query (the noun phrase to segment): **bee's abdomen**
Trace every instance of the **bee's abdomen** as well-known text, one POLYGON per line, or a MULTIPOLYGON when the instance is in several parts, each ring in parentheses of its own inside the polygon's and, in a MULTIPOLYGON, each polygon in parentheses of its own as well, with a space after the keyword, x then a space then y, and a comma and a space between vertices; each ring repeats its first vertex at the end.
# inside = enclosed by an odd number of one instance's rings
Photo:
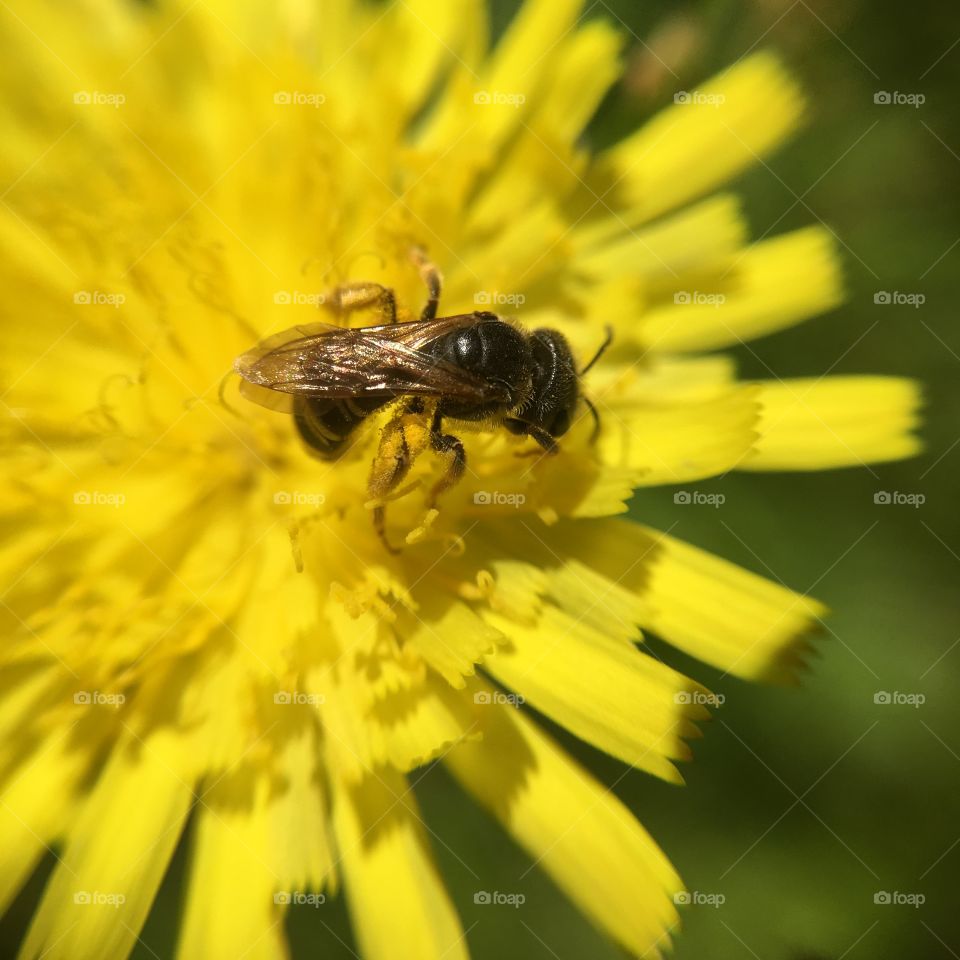
POLYGON ((352 433, 365 418, 388 402, 389 398, 376 397, 324 399, 298 397, 295 402, 294 418, 299 435, 311 450, 324 459, 335 459, 342 454, 352 433))

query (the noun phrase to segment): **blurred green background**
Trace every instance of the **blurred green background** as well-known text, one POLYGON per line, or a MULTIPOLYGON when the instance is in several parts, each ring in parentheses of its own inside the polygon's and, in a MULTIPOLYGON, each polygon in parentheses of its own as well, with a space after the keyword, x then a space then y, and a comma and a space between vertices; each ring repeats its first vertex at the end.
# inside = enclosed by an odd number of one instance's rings
MULTIPOLYGON (((684 5, 657 0, 598 0, 586 15, 620 21, 631 40, 627 78, 607 101, 590 135, 606 143, 750 49, 772 46, 788 57, 812 98, 812 117, 800 137, 738 182, 754 237, 824 221, 842 238, 850 299, 840 310, 737 351, 745 378, 871 372, 914 376, 925 383, 927 398, 926 454, 910 462, 822 474, 732 475, 696 488, 726 495, 724 507, 675 507, 670 490, 645 491, 636 498, 632 516, 825 601, 833 610, 812 671, 799 689, 764 688, 723 677, 652 640, 657 653, 727 697, 683 771, 688 785, 675 788, 611 760, 553 728, 554 734, 633 809, 679 868, 689 890, 724 897, 723 905, 687 907, 676 960, 817 960, 960 957, 960 683, 960 621, 957 604, 960 545, 955 498, 960 451, 960 336, 955 318, 959 290, 953 279, 960 256, 960 117, 955 105, 960 81, 960 20, 953 5, 926 0, 902 6, 840 0, 712 0, 684 5), (878 290, 924 294, 920 308, 874 304, 878 290), (879 490, 924 494, 923 507, 873 504, 879 490), (922 107, 874 104, 877 91, 924 94, 922 107), (875 704, 878 690, 925 695, 920 707, 875 704), (924 896, 923 906, 874 904, 879 891, 924 896)), ((476 958, 612 958, 622 955, 587 923, 484 813, 469 803, 439 765, 422 772, 416 790, 425 817, 442 842, 434 845, 476 958), (525 893, 523 909, 474 906, 477 888, 525 893)), ((290 911, 294 957, 352 957, 354 946, 342 899, 317 910, 290 911)), ((185 867, 181 849, 137 949, 136 960, 172 956, 185 867)), ((45 878, 41 870, 5 924, 8 937, 25 924, 45 878)), ((519 2, 493 0, 496 26, 502 31, 519 2)))

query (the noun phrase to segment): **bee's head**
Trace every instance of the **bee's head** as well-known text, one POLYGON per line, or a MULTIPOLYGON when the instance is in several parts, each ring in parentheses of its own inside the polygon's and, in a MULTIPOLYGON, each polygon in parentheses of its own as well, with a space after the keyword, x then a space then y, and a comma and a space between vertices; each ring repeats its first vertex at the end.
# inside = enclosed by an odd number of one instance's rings
POLYGON ((578 374, 572 352, 564 336, 555 330, 541 329, 533 332, 530 338, 533 371, 532 376, 532 390, 529 400, 519 412, 522 423, 541 431, 554 438, 562 437, 570 428, 580 395, 578 374))

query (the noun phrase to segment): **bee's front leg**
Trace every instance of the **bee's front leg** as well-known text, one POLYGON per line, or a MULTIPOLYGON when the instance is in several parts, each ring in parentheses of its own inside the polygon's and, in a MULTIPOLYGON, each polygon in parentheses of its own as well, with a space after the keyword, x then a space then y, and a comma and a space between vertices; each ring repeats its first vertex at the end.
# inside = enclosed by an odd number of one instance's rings
POLYGON ((555 438, 545 430, 524 421, 512 418, 505 419, 503 424, 511 433, 521 436, 528 436, 535 440, 540 449, 534 449, 515 453, 516 457, 530 457, 535 456, 539 457, 556 455, 560 448, 555 438))
POLYGON ((441 432, 441 418, 438 410, 434 416, 430 431, 430 442, 433 450, 447 458, 448 463, 446 471, 433 487, 427 501, 428 509, 434 509, 439 495, 457 483, 463 476, 466 466, 466 454, 461 440, 455 436, 441 432))

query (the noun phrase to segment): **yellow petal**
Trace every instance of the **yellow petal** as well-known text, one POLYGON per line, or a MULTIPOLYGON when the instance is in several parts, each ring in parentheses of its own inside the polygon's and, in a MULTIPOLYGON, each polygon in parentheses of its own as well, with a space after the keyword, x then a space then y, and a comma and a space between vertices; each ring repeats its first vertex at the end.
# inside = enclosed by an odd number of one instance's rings
POLYGON ((43 855, 61 834, 70 812, 78 801, 78 786, 89 765, 89 759, 84 752, 69 749, 67 730, 49 738, 25 763, 22 769, 17 769, 0 796, 0 836, 4 837, 0 849, 0 913, 5 910, 43 855))
POLYGON ((599 223, 577 227, 571 234, 571 243, 577 254, 577 269, 594 277, 628 274, 635 277, 678 279, 684 270, 704 270, 714 264, 728 263, 747 239, 739 199, 729 193, 710 198, 650 225, 632 229, 624 229, 630 222, 630 214, 608 218, 599 223))
POLYGON ((177 957, 184 960, 207 956, 213 960, 233 960, 240 955, 255 960, 280 960, 287 956, 283 934, 282 894, 306 893, 307 891, 284 890, 273 860, 271 823, 267 815, 268 785, 249 763, 243 763, 202 791, 197 812, 188 884, 190 890, 178 943, 177 957))
POLYGON ((453 960, 468 958, 464 935, 454 909, 434 863, 411 791, 403 775, 386 769, 351 788, 339 783, 335 793, 334 822, 351 918, 365 960, 386 960, 400 957, 453 960))
POLYGON ((262 742, 268 747, 273 783, 265 813, 271 838, 266 856, 283 890, 318 891, 333 877, 334 867, 327 828, 328 818, 316 716, 308 710, 298 710, 296 705, 276 705, 270 715, 278 719, 262 742))
POLYGON ((673 280, 672 301, 647 311, 639 325, 638 338, 652 349, 663 351, 679 351, 712 349, 747 341, 785 328, 836 307, 843 300, 842 285, 834 241, 828 231, 814 226, 756 244, 733 256, 720 268, 673 280))
POLYGON ((498 819, 535 862, 587 916, 632 954, 658 958, 668 942, 668 931, 678 923, 671 895, 683 889, 679 878, 655 843, 615 795, 572 761, 525 716, 513 708, 489 703, 494 691, 475 679, 469 689, 488 698, 475 707, 483 724, 484 739, 459 745, 444 758, 448 767, 469 792, 498 819))
POLYGON ((600 161, 610 168, 622 199, 642 211, 649 218, 688 201, 716 187, 769 153, 798 125, 804 106, 800 91, 775 56, 765 52, 753 54, 709 80, 686 91, 692 102, 672 104, 638 131, 608 151, 600 161))
POLYGON ((900 378, 876 376, 840 376, 817 379, 798 379, 762 384, 759 397, 761 413, 755 450, 739 467, 749 470, 817 470, 901 459, 915 454, 922 448, 919 439, 911 433, 919 424, 920 388, 915 382, 900 378))
MULTIPOLYGON (((517 218, 518 211, 529 211, 537 207, 545 193, 559 201, 578 183, 571 175, 584 169, 587 154, 575 142, 620 70, 618 54, 623 38, 603 21, 594 21, 566 37, 549 55, 555 62, 524 118, 523 124, 505 157, 497 165, 489 185, 485 187, 472 204, 468 223, 470 230, 484 231, 485 241, 478 252, 495 243, 495 236, 517 218)), ((517 292, 535 279, 530 270, 514 267, 514 275, 523 279, 524 283, 492 288, 517 292)), ((554 239, 546 235, 540 244, 534 246, 541 253, 554 239)), ((485 278, 490 275, 477 269, 471 257, 470 268, 485 278)))
POLYGON ((424 597, 415 622, 405 635, 430 665, 450 684, 456 688, 463 688, 465 677, 473 674, 477 663, 494 648, 499 636, 493 628, 478 617, 466 604, 436 595, 424 597))
POLYGON ((379 763, 389 763, 401 772, 407 772, 430 761, 458 741, 468 736, 477 735, 472 714, 465 706, 463 698, 454 691, 447 682, 430 671, 422 683, 391 695, 375 705, 367 717, 367 722, 372 728, 369 735, 380 742, 379 763))
POLYGON ((593 398, 601 416, 602 428, 596 449, 605 464, 643 470, 641 482, 644 486, 682 482, 719 474, 736 466, 751 449, 756 439, 755 429, 759 414, 755 389, 735 387, 717 393, 709 399, 689 402, 643 402, 631 382, 638 372, 627 367, 618 382, 599 392, 593 398))
MULTIPOLYGON (((689 708, 692 691, 702 688, 621 639, 608 636, 550 605, 545 607, 535 627, 528 627, 489 612, 487 619, 512 642, 485 660, 485 669, 530 704, 579 737, 626 762, 673 782, 683 782, 671 759, 689 758, 689 751, 681 737, 697 735, 690 717, 706 714, 702 707, 689 708)), ((593 599, 593 604, 602 603, 602 595, 593 599)))
POLYGON ((75 960, 126 956, 136 940, 181 832, 194 794, 176 767, 176 751, 161 733, 142 743, 125 742, 117 748, 70 830, 62 858, 50 881, 20 952, 21 960, 37 958, 75 960))
POLYGON ((792 680, 807 648, 807 638, 826 611, 823 605, 722 559, 659 532, 627 521, 603 520, 590 525, 562 523, 550 531, 550 545, 560 554, 576 557, 626 589, 636 591, 646 610, 641 626, 695 657, 745 679, 792 680))

